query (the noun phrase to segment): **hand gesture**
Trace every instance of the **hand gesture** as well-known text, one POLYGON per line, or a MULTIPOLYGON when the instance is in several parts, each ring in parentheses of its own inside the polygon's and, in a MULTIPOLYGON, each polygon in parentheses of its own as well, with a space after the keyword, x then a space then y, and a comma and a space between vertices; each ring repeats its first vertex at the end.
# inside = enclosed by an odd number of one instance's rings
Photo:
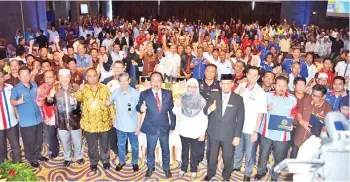
POLYGON ((110 101, 108 100, 106 100, 105 106, 107 106, 107 107, 111 105, 110 101))
POLYGON ((17 100, 17 105, 20 105, 25 103, 24 100, 24 95, 22 94, 21 98, 17 100))
POLYGON ((255 133, 251 135, 250 141, 253 143, 256 141, 257 141, 258 135, 259 134, 255 133))
POLYGON ((55 96, 56 92, 55 86, 54 88, 53 86, 49 93, 49 97, 52 98, 55 96))
POLYGON ((270 103, 267 108, 268 112, 269 111, 273 109, 273 105, 274 104, 270 103))
POLYGON ((133 66, 137 66, 138 64, 135 60, 131 60, 131 62, 133 66))
POLYGON ((216 100, 214 100, 213 104, 209 106, 210 111, 212 112, 216 110, 216 100))
POLYGON ((206 59, 205 62, 205 64, 210 64, 209 60, 206 59))
POLYGON ((181 98, 179 97, 176 99, 174 104, 178 107, 180 107, 182 105, 181 102, 181 98))
POLYGON ((239 145, 240 139, 241 138, 235 137, 234 138, 232 143, 234 147, 235 145, 235 147, 239 145))
POLYGON ((59 43, 60 39, 58 36, 56 36, 54 41, 55 41, 56 44, 59 43))
POLYGON ((81 84, 79 89, 81 90, 79 91, 83 91, 85 86, 85 81, 84 79, 82 84, 81 84))
POLYGON ((135 133, 135 135, 139 135, 140 133, 140 129, 141 128, 137 127, 135 133))
POLYGON ((10 74, 6 74, 4 77, 5 80, 7 80, 11 78, 10 74))
POLYGON ((34 46, 33 45, 35 41, 34 39, 29 41, 30 46, 34 46))
POLYGON ((140 108, 141 112, 146 112, 147 108, 146 103, 144 100, 142 105, 141 106, 141 110, 140 108))

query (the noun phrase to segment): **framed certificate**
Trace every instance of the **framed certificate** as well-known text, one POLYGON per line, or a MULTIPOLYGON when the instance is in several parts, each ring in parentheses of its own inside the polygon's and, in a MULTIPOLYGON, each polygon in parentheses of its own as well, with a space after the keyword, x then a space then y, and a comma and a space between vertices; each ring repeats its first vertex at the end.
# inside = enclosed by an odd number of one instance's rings
POLYGON ((291 131, 287 129, 292 125, 292 123, 293 119, 290 118, 285 116, 271 115, 270 114, 269 120, 268 129, 273 130, 284 131, 289 131, 287 132, 291 131))
POLYGON ((322 128, 324 125, 323 121, 319 119, 316 115, 312 114, 311 113, 310 122, 309 120, 310 125, 312 125, 311 129, 310 127, 311 131, 311 134, 317 136, 315 137, 319 137, 321 132, 322 128))

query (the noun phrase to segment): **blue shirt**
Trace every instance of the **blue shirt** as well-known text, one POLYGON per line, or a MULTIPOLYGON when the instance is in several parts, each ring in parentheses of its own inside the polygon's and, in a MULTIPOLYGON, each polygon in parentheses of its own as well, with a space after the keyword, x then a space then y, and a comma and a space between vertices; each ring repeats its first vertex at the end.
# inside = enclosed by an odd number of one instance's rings
POLYGON ((262 62, 265 58, 265 57, 269 51, 269 47, 267 45, 266 49, 264 46, 259 46, 258 50, 259 50, 261 54, 260 53, 261 62, 262 64, 262 62))
POLYGON ((340 107, 340 103, 343 97, 342 96, 338 96, 338 97, 335 95, 334 90, 331 91, 326 94, 326 101, 333 109, 333 111, 339 111, 340 107))
POLYGON ((90 55, 86 54, 82 57, 78 54, 75 54, 74 57, 76 59, 77 63, 78 64, 76 64, 78 68, 91 67, 93 66, 92 57, 90 55))
POLYGON ((297 101, 295 97, 291 94, 287 92, 285 96, 277 96, 275 90, 271 92, 267 93, 267 106, 271 104, 272 102, 273 108, 273 109, 269 111, 268 112, 263 118, 262 122, 260 126, 259 132, 261 135, 274 141, 280 141, 285 142, 290 140, 291 138, 290 132, 275 130, 269 130, 268 128, 270 115, 284 116, 289 117, 296 114, 297 110, 297 101))
POLYGON ((273 71, 274 65, 273 64, 269 65, 268 64, 266 61, 263 61, 261 67, 266 71, 273 71))
MULTIPOLYGON (((284 69, 286 73, 290 74, 291 72, 291 68, 293 63, 293 59, 285 59, 287 60, 283 61, 281 65, 283 69, 284 69)), ((305 78, 309 77, 308 76, 308 71, 307 66, 305 62, 299 59, 299 64, 300 62, 301 68, 300 75, 305 78)))
POLYGON ((125 132, 135 132, 136 130, 137 125, 138 121, 138 115, 136 110, 136 106, 138 103, 140 95, 140 92, 130 86, 129 85, 128 92, 124 92, 123 89, 119 88, 113 91, 112 96, 111 94, 110 102, 115 104, 116 106, 116 120, 114 123, 114 127, 118 130, 125 132))
POLYGON ((19 117, 19 126, 21 127, 25 127, 34 126, 40 124, 42 121, 42 116, 39 108, 37 104, 36 103, 37 89, 38 87, 36 83, 30 83, 30 88, 25 87, 21 82, 14 86, 12 90, 10 99, 12 100, 16 100, 20 99, 23 94, 24 102, 24 103, 20 105, 17 105, 17 109, 19 117))
POLYGON ((277 54, 279 51, 279 47, 278 43, 273 43, 269 42, 268 45, 268 47, 269 51, 272 46, 275 47, 277 54))
POLYGON ((205 69, 207 65, 206 66, 205 61, 206 59, 204 57, 200 58, 196 57, 198 58, 193 58, 191 62, 191 64, 196 64, 194 63, 198 62, 198 66, 197 64, 193 69, 193 73, 192 77, 196 79, 200 80, 204 79, 204 75, 205 69))

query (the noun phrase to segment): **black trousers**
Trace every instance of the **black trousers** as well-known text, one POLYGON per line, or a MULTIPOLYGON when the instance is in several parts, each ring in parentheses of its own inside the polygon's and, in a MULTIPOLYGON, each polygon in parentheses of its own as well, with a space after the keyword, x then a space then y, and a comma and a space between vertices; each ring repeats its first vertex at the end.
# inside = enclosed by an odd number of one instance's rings
POLYGON ((273 149, 273 153, 275 161, 271 171, 271 176, 272 180, 277 180, 279 176, 279 174, 274 172, 274 167, 282 161, 287 158, 288 152, 290 146, 290 142, 275 141, 260 135, 260 142, 259 144, 260 148, 259 155, 259 159, 257 173, 261 175, 267 174, 266 173, 267 169, 267 165, 270 154, 273 149))
POLYGON ((56 126, 48 125, 44 124, 45 136, 48 142, 49 148, 49 153, 50 153, 57 156, 59 152, 59 145, 57 135, 58 131, 56 126))
POLYGON ((19 140, 19 127, 17 123, 17 125, 8 129, 4 130, 0 130, 0 164, 2 164, 7 158, 7 143, 6 139, 8 139, 10 143, 11 147, 12 162, 17 162, 21 161, 21 154, 19 140))
POLYGON ((199 138, 195 139, 184 137, 180 135, 182 146, 182 150, 181 161, 182 159, 181 171, 187 172, 189 160, 190 160, 190 171, 192 172, 196 172, 198 171, 199 157, 198 159, 200 152, 199 154, 200 147, 199 149, 200 141, 199 143, 198 139, 199 138))
POLYGON ((208 137, 208 157, 207 155, 208 163, 208 169, 207 174, 210 178, 216 175, 216 172, 218 164, 218 158, 220 147, 222 150, 222 155, 224 166, 222 174, 224 182, 225 181, 229 181, 233 170, 234 149, 234 147, 232 143, 232 141, 221 141, 213 139, 209 136, 208 137))
POLYGON ((43 137, 43 125, 41 122, 40 124, 32 126, 26 127, 21 127, 20 129, 23 142, 24 146, 25 157, 29 162, 33 162, 38 160, 38 159, 42 157, 41 151, 42 153, 43 137))
MULTIPOLYGON (((117 156, 118 154, 118 145, 117 130, 115 127, 112 127, 112 129, 108 131, 108 134, 110 142, 110 148, 117 156)), ((129 154, 128 153, 128 143, 126 140, 126 144, 125 155, 129 154)))
MULTIPOLYGON (((203 161, 205 152, 205 145, 205 141, 199 141, 198 146, 198 162, 199 162, 203 161)), ((208 149, 206 150, 207 152, 208 150, 208 149)))
POLYGON ((110 159, 110 149, 109 142, 110 144, 108 133, 108 131, 104 132, 91 133, 86 131, 85 130, 86 143, 87 141, 88 149, 88 156, 90 161, 90 165, 97 165, 99 160, 100 160, 104 163, 109 163, 110 159))

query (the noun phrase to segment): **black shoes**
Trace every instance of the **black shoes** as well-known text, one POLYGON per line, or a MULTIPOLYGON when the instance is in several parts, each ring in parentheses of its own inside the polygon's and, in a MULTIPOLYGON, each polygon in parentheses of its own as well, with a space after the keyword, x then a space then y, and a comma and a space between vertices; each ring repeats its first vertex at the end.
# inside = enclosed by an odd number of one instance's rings
POLYGON ((97 165, 90 165, 90 170, 94 172, 97 171, 97 165))
POLYGON ((204 179, 204 181, 210 181, 212 177, 209 177, 207 174, 204 179))
POLYGON ((254 180, 260 180, 264 177, 265 177, 266 174, 257 174, 254 178, 254 180))
POLYGON ((240 168, 238 169, 235 168, 234 167, 233 172, 238 171, 236 172, 240 172, 240 168))
POLYGON ((164 171, 166 178, 171 178, 172 176, 172 172, 171 174, 170 170, 166 170, 164 171))
POLYGON ((49 156, 50 159, 54 159, 57 158, 58 155, 56 154, 51 153, 49 156))
POLYGON ((36 161, 32 161, 34 162, 30 162, 30 165, 35 168, 37 168, 41 165, 36 161))
POLYGON ((65 160, 63 164, 64 168, 65 167, 71 166, 69 165, 73 162, 71 161, 67 161, 65 160))
POLYGON ((120 164, 120 163, 116 166, 115 170, 118 171, 119 171, 126 165, 124 164, 120 164))
POLYGON ((150 169, 152 168, 148 168, 146 172, 145 178, 146 177, 151 177, 152 176, 152 172, 156 169, 154 168, 150 169))
POLYGON ((244 176, 243 181, 250 181, 250 177, 249 177, 245 175, 244 176))
POLYGON ((103 169, 108 170, 106 169, 110 169, 110 163, 108 162, 104 163, 103 164, 103 169))
POLYGON ((139 171, 139 167, 138 164, 133 164, 132 166, 133 168, 134 173, 135 172, 139 171))
POLYGON ((41 157, 37 160, 44 162, 50 160, 47 158, 42 156, 43 157, 41 157))
POLYGON ((80 165, 84 164, 85 162, 83 158, 76 161, 76 163, 78 163, 80 165))

